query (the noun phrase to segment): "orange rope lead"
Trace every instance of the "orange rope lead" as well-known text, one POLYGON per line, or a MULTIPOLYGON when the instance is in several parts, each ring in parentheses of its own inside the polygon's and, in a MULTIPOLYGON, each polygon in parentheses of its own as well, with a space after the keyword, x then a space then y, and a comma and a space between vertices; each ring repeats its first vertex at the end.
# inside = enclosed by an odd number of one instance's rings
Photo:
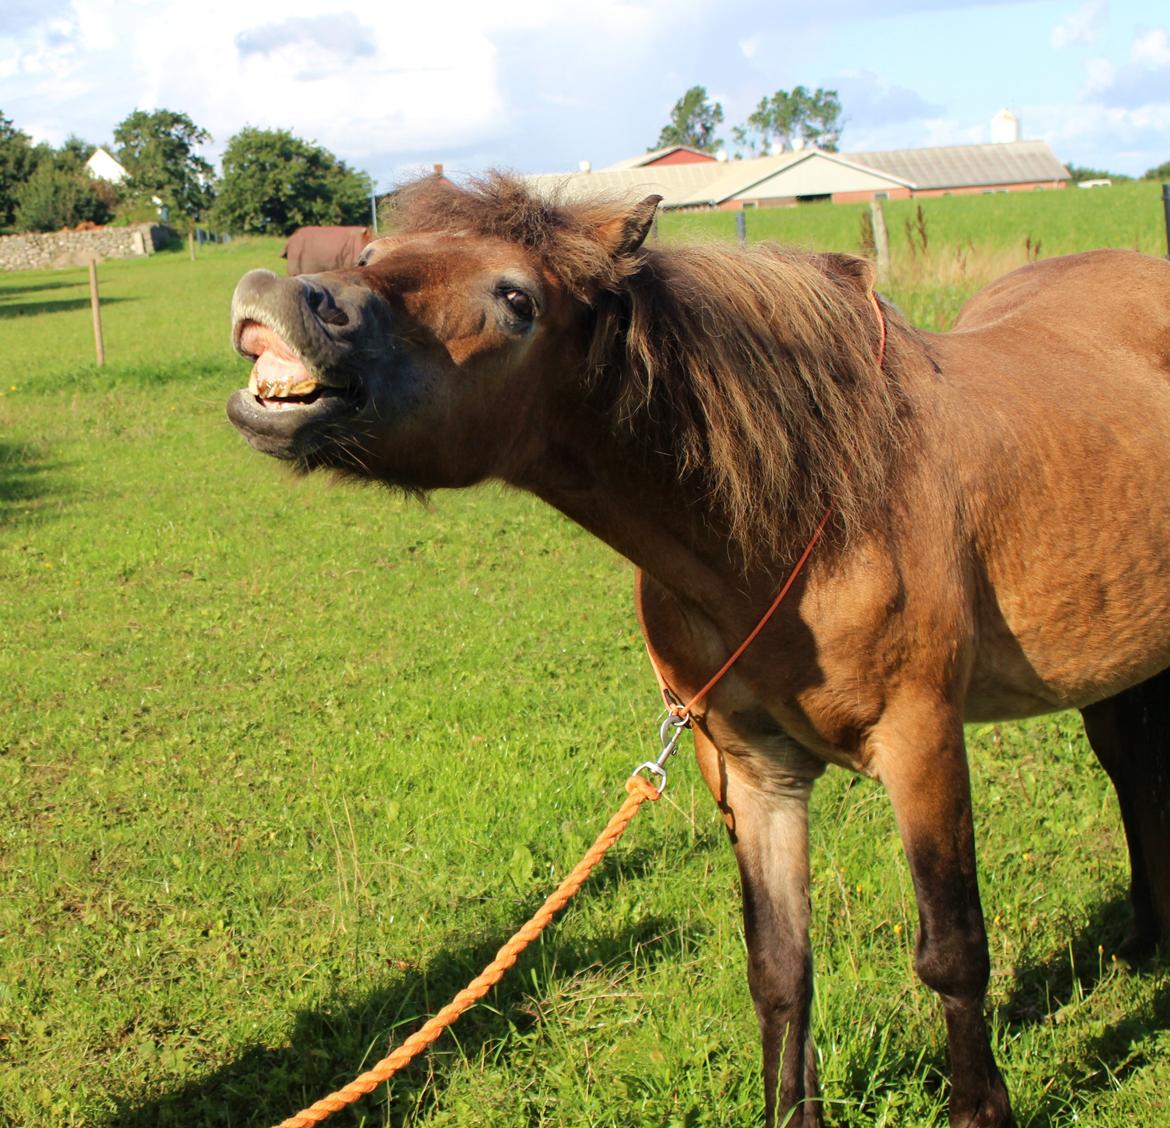
POLYGON ((485 996, 515 962, 522 950, 537 937, 578 890, 601 859, 622 834, 644 800, 657 800, 660 791, 642 777, 635 774, 626 781, 628 797, 580 861, 532 917, 501 947, 493 961, 447 1005, 399 1047, 349 1084, 280 1124, 276 1128, 309 1128, 364 1096, 401 1069, 430 1044, 465 1011, 485 996))

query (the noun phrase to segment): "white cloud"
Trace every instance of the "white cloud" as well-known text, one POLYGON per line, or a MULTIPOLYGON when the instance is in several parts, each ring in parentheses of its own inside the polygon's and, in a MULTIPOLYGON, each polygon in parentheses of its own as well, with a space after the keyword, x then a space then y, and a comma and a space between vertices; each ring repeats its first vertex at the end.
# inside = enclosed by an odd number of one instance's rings
POLYGON ((1113 86, 1116 78, 1116 67, 1108 58, 1092 58, 1085 63, 1086 79, 1082 89, 1083 95, 1087 97, 1103 93, 1113 86))
MULTIPOLYGON (((1164 104, 1169 41, 1164 28, 1143 28, 1150 0, 1061 0, 1058 33, 1047 7, 1023 0, 891 0, 879 13, 858 0, 823 0, 812 8, 793 9, 766 0, 559 0, 555 5, 485 5, 482 0, 428 0, 423 5, 386 4, 385 0, 339 0, 326 19, 317 0, 201 0, 197 21, 178 0, 0 0, 0 109, 22 130, 58 145, 70 133, 107 143, 115 125, 134 110, 164 107, 186 113, 215 136, 205 155, 215 160, 227 140, 242 127, 285 128, 371 173, 385 186, 401 166, 443 161, 449 169, 481 170, 501 163, 522 169, 572 168, 582 156, 600 166, 653 144, 672 104, 684 89, 701 83, 725 105, 725 135, 747 117, 761 95, 797 83, 841 88, 847 148, 882 148, 985 140, 990 116, 1006 96, 1026 102, 1037 74, 1045 75, 1044 97, 1074 105, 1130 109, 1164 104), (938 72, 959 63, 964 52, 985 61, 960 91, 938 72), (1071 46, 1101 38, 1088 61, 1078 52, 1052 50, 1049 39, 1071 46), (996 50, 1007 42, 1033 44, 1024 69, 1018 52, 996 50), (866 69, 884 57, 898 86, 866 69), (956 37, 955 27, 970 37, 973 7, 984 39, 956 37), (907 50, 910 25, 916 41, 939 48, 907 50), (954 64, 939 57, 943 44, 958 53, 954 64), (1111 40, 1101 34, 1107 18, 1114 24, 1111 40)), ((1109 151, 1107 132, 1095 135, 1109 151)))
POLYGON ((1161 102, 1133 107, 1078 103, 1058 103, 1025 107, 1026 115, 1062 160, 1137 174, 1164 161, 1170 149, 1170 92, 1166 92, 1161 102))
POLYGON ((1092 45, 1100 39, 1104 31, 1108 9, 1108 0, 1091 0, 1075 10, 1053 28, 1051 36, 1052 45, 1059 50, 1073 46, 1092 45))
POLYGON ((985 124, 975 125, 946 118, 930 118, 925 121, 925 137, 920 143, 924 146, 943 146, 985 143, 988 139, 989 126, 985 124))
POLYGON ((1133 60, 1160 68, 1170 67, 1170 38, 1165 28, 1151 28, 1139 32, 1131 48, 1133 60))
POLYGON ((847 129, 851 132, 877 128, 895 123, 912 122, 938 118, 943 107, 929 102, 915 91, 904 86, 892 84, 883 77, 868 69, 850 68, 828 80, 827 85, 838 91, 845 110, 847 129))
POLYGON ((1086 65, 1086 79, 1081 91, 1082 100, 1114 107, 1124 107, 1134 110, 1149 106, 1165 106, 1170 100, 1170 82, 1165 71, 1170 68, 1170 38, 1164 28, 1141 29, 1131 44, 1128 60, 1119 65, 1106 58, 1090 59, 1086 65))
MULTIPOLYGON (((498 42, 511 35, 532 34, 600 53, 621 43, 652 51, 655 29, 679 7, 664 0, 569 0, 553 5, 487 5, 478 0, 454 0, 412 5, 391 5, 375 0, 345 0, 325 18, 317 0, 203 0, 195 24, 177 0, 45 0, 39 8, 23 0, 0 20, 0 106, 22 129, 57 144, 73 131, 99 142, 108 140, 114 125, 137 107, 179 109, 215 136, 215 152, 242 126, 288 129, 363 167, 394 165, 394 154, 442 153, 488 143, 516 127, 518 109, 506 97, 498 42)), ((715 0, 689 0, 681 5, 683 19, 713 6, 715 0)))
POLYGON ((3 11, 0 15, 0 39, 15 39, 34 31, 47 21, 67 14, 70 6, 69 0, 6 0, 3 11))

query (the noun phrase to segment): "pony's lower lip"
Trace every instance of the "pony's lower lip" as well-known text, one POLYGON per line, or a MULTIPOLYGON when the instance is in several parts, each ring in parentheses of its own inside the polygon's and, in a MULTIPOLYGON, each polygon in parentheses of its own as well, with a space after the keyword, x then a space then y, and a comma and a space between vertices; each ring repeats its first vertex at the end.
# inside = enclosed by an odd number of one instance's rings
POLYGON ((245 387, 233 394, 227 405, 227 413, 230 420, 244 435, 253 446, 277 457, 296 458, 317 445, 314 435, 319 433, 320 425, 343 417, 356 415, 361 408, 353 397, 322 385, 311 399, 263 399, 245 387))

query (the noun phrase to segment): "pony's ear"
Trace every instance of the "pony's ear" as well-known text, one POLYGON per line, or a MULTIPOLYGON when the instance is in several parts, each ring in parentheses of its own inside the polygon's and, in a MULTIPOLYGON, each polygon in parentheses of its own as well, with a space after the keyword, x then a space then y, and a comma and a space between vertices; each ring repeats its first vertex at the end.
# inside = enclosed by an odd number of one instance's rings
POLYGON ((876 279, 876 270, 872 262, 865 258, 845 253, 829 252, 818 256, 826 273, 843 281, 848 285, 854 286, 864 294, 868 294, 874 287, 876 279))
POLYGON ((600 240, 613 257, 631 254, 640 248, 648 235, 654 220, 657 207, 663 198, 661 195, 650 195, 637 204, 625 215, 602 224, 598 230, 600 240))

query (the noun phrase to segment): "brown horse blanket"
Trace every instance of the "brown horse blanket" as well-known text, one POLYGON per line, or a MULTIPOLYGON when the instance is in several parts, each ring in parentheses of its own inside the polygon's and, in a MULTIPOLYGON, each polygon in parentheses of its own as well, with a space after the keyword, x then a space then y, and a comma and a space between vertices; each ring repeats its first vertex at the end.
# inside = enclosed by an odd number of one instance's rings
POLYGON ((288 274, 292 276, 355 266, 361 252, 374 236, 369 227, 347 226, 307 226, 297 229, 288 240, 282 252, 288 263, 288 274))

